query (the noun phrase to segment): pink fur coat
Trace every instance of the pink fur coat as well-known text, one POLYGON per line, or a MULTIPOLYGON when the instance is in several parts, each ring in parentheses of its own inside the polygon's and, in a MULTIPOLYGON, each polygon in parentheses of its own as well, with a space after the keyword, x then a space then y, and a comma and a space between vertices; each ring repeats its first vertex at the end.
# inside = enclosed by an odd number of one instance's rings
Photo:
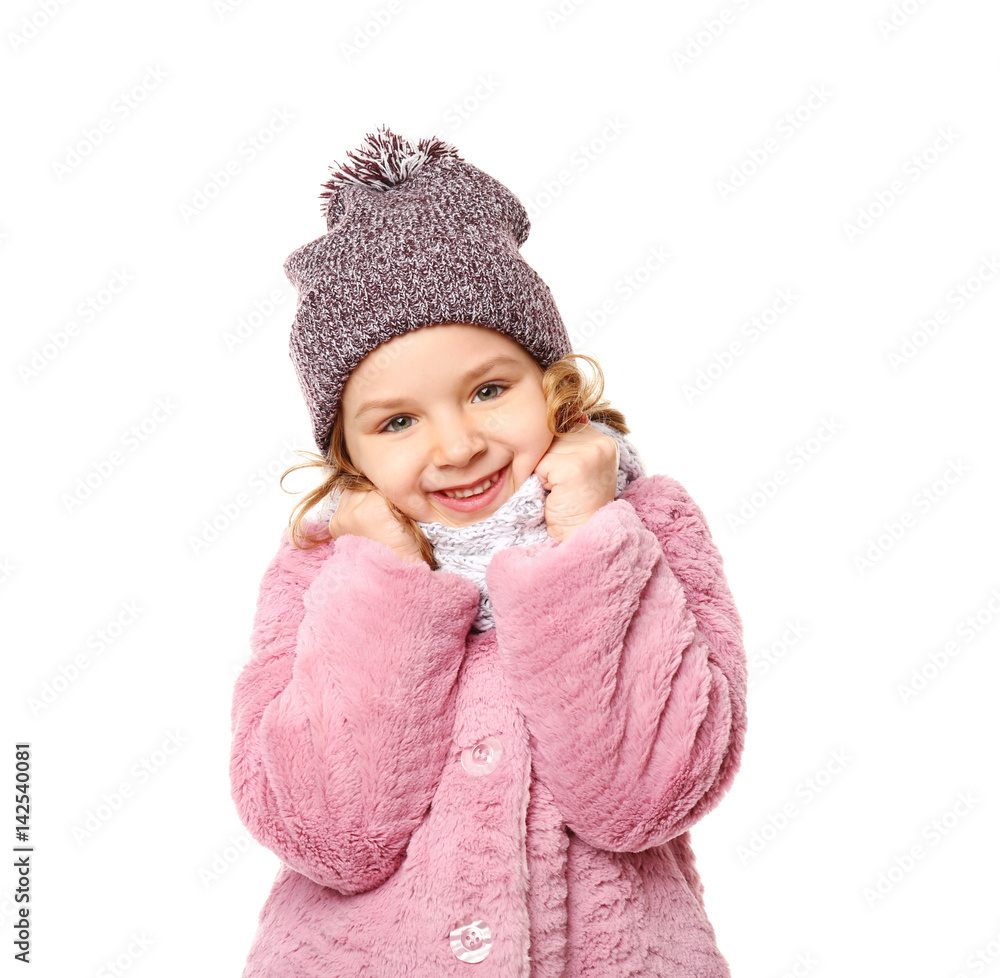
POLYGON ((351 534, 304 551, 289 544, 287 530, 261 584, 248 661, 236 683, 232 713, 231 796, 248 831, 283 862, 259 918, 243 978, 440 978, 452 976, 511 978, 623 978, 629 976, 728 978, 730 972, 707 916, 688 829, 718 804, 736 776, 745 737, 746 660, 739 617, 702 512, 678 481, 655 474, 639 478, 562 544, 513 547, 496 553, 486 573, 496 626, 482 633, 470 632, 480 597, 472 580, 403 560, 381 543, 351 534))

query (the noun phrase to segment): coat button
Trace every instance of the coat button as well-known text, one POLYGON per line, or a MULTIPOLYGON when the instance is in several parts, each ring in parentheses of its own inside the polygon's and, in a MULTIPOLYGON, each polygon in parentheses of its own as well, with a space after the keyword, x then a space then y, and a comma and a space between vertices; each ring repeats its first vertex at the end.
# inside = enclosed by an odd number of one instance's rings
POLYGON ((461 762, 466 772, 473 776, 479 776, 491 773, 495 769, 503 754, 503 749, 500 741, 495 737, 491 736, 478 743, 474 747, 462 749, 461 762))
POLYGON ((491 929, 479 918, 468 918, 455 925, 450 934, 450 940, 451 948, 456 957, 465 962, 473 963, 483 960, 489 954, 491 947, 491 929))

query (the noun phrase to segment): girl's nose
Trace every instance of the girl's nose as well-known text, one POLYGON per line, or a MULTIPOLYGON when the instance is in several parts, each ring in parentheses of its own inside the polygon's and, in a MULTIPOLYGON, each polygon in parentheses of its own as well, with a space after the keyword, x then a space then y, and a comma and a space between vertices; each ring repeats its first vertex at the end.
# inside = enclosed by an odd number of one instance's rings
POLYGON ((438 424, 435 433, 435 445, 432 453, 435 464, 439 466, 448 465, 462 468, 485 450, 488 444, 485 433, 477 422, 467 419, 459 419, 450 423, 438 424))

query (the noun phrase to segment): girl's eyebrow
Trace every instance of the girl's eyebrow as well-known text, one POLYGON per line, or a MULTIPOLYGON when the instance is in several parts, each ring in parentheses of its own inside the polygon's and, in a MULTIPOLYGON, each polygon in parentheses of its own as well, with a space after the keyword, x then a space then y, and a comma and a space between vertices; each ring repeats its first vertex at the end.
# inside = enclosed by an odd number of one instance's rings
MULTIPOLYGON (((499 355, 488 359, 466 372, 461 378, 461 383, 468 383, 475 377, 498 368, 519 367, 519 362, 511 356, 499 355)), ((392 398, 394 399, 368 400, 362 403, 355 414, 355 420, 372 410, 386 410, 405 405, 408 401, 403 398, 392 398)))

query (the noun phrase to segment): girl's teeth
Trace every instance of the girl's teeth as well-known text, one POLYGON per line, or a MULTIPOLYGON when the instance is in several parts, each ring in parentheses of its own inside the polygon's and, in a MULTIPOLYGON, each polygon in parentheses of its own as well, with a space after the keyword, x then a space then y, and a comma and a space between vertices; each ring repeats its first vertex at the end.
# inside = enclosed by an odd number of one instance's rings
POLYGON ((458 490, 454 491, 443 491, 443 494, 451 498, 466 498, 470 496, 481 494, 497 482, 498 474, 492 478, 487 480, 483 483, 471 489, 458 490))

